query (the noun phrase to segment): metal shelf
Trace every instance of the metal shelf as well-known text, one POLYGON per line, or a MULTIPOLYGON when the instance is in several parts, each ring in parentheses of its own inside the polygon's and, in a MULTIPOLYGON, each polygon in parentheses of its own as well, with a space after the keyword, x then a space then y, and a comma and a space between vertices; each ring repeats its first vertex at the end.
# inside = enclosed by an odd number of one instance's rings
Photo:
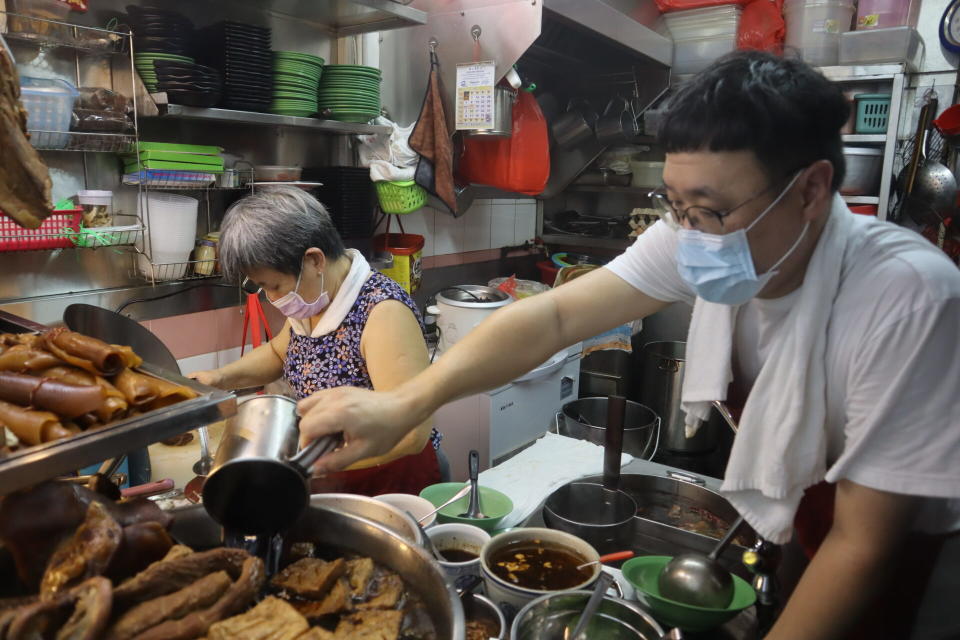
POLYGON ((353 123, 319 119, 215 108, 203 108, 172 104, 158 105, 161 110, 160 118, 171 118, 226 122, 256 126, 280 126, 301 128, 336 134, 379 134, 390 133, 390 128, 385 126, 353 123))
POLYGON ((585 192, 616 193, 640 195, 645 197, 653 190, 657 188, 656 186, 642 187, 611 185, 572 184, 565 190, 569 192, 585 192))
POLYGON ((879 204, 880 200, 879 196, 842 196, 845 202, 849 204, 879 204))
POLYGON ((0 11, 0 21, 5 18, 7 28, 3 33, 4 38, 12 42, 20 42, 44 48, 64 48, 88 53, 111 54, 125 54, 125 43, 130 37, 128 33, 80 25, 33 16, 4 11, 0 11))
POLYGON ((616 250, 622 251, 626 249, 632 244, 634 239, 628 238, 601 238, 553 233, 551 234, 543 234, 541 238, 545 244, 561 245, 574 247, 593 248, 616 250))
POLYGON ((883 134, 846 134, 842 136, 843 142, 848 143, 859 143, 884 144, 887 140, 887 135, 883 134))
POLYGON ((899 74, 905 73, 905 64, 895 63, 897 64, 853 65, 843 65, 822 67, 818 68, 828 79, 839 82, 866 82, 880 80, 892 80, 899 74))

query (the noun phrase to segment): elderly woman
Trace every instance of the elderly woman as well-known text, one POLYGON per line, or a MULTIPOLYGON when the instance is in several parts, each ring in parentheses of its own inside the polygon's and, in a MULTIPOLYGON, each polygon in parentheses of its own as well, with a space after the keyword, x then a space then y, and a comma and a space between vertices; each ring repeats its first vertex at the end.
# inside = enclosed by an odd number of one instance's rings
MULTIPOLYGON (((219 261, 228 280, 244 276, 262 290, 270 302, 287 318, 284 329, 272 340, 223 368, 191 374, 201 382, 224 389, 260 386, 284 377, 300 400, 320 390, 348 386, 387 391, 414 376, 429 365, 419 312, 411 297, 393 280, 372 270, 362 254, 352 249, 346 249, 322 203, 296 187, 277 187, 241 199, 227 211, 221 229, 219 261)), ((312 480, 313 490, 331 490, 373 495, 391 492, 415 493, 440 479, 436 449, 439 439, 430 419, 422 423, 385 455, 360 461, 345 471, 312 480)))

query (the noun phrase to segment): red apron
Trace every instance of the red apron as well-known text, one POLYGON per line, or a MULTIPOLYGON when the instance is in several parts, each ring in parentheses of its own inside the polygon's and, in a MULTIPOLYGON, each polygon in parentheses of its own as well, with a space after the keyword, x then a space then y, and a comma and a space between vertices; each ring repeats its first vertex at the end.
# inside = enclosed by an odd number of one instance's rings
POLYGON ((428 442, 420 453, 406 456, 381 465, 360 469, 343 471, 310 478, 311 493, 325 493, 329 492, 350 493, 372 496, 388 493, 406 493, 416 495, 427 486, 440 482, 440 469, 433 443, 428 442))

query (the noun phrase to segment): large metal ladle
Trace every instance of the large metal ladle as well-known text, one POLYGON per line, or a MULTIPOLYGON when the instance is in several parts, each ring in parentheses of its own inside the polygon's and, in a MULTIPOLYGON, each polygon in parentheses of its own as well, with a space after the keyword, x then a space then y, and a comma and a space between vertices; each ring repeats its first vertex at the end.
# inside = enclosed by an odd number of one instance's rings
POLYGON ((661 596, 685 604, 708 608, 726 608, 734 597, 734 584, 731 574, 717 562, 717 558, 730 543, 743 525, 745 519, 741 515, 731 526, 725 535, 707 557, 698 553, 687 553, 676 556, 666 565, 659 576, 658 585, 661 596))

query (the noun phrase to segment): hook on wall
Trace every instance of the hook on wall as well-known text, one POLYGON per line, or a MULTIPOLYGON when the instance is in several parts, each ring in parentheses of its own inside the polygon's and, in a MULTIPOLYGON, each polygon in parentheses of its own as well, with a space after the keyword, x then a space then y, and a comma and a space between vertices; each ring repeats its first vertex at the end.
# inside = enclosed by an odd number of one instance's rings
POLYGON ((475 24, 471 28, 470 32, 474 39, 474 40, 478 42, 482 34, 482 30, 480 26, 475 24))

